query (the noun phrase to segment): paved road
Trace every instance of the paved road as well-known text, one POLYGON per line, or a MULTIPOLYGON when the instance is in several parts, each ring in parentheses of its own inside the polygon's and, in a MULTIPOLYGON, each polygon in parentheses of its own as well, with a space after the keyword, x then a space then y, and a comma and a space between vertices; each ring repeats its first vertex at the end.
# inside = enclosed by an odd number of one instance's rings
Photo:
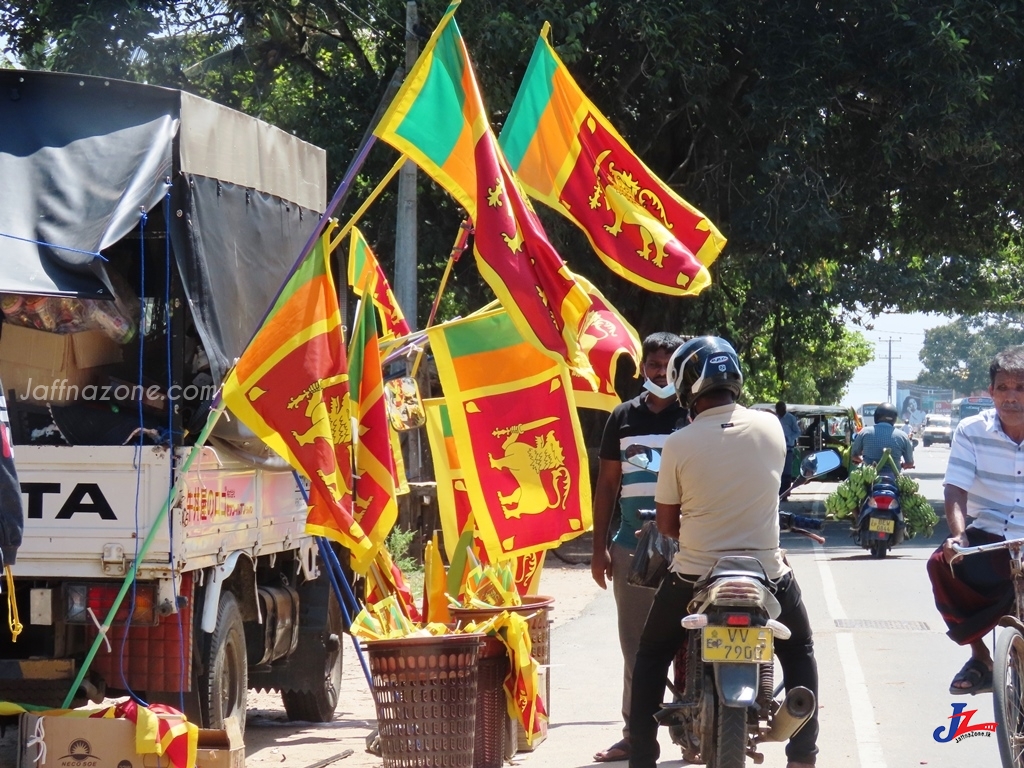
MULTIPOLYGON (((995 739, 980 736, 957 743, 937 743, 932 733, 948 726, 954 702, 967 701, 975 723, 992 721, 991 697, 954 698, 948 694, 949 680, 967 656, 944 636, 944 627, 933 605, 923 563, 946 532, 942 524, 931 539, 906 542, 881 561, 871 559, 866 551, 853 546, 841 522, 826 525, 827 544, 822 548, 805 539, 788 536, 784 542, 801 584, 813 622, 820 675, 821 753, 818 764, 827 768, 879 768, 993 766, 1000 764, 995 739)), ((616 740, 619 731, 620 665, 611 595, 596 588, 585 565, 574 567, 553 559, 542 577, 542 592, 556 596, 552 637, 550 737, 534 752, 517 754, 514 762, 527 768, 590 766, 592 753, 616 740)), ((350 647, 346 647, 345 697, 334 722, 323 726, 287 723, 276 695, 252 695, 246 734, 246 768, 305 768, 349 748, 354 754, 333 764, 345 768, 378 768, 383 761, 363 752, 363 739, 374 723, 373 704, 350 647)), ((948 447, 935 446, 917 451, 917 476, 927 497, 939 502, 948 447)), ((794 492, 792 506, 807 511, 821 510, 820 501, 832 486, 815 482, 794 492)), ((786 762, 781 744, 765 748, 765 768, 784 768, 786 762)), ((663 741, 663 766, 683 765, 666 736, 663 741)), ((0 765, 6 766, 13 739, 10 731, 0 739, 0 765)))
MULTIPOLYGON (((976 711, 972 723, 992 721, 991 696, 956 698, 948 695, 949 680, 968 655, 945 637, 945 628, 934 607, 923 563, 947 533, 942 523, 931 538, 903 543, 880 562, 852 543, 842 522, 826 525, 827 544, 822 547, 800 537, 786 537, 784 544, 801 584, 812 620, 820 675, 820 765, 830 768, 902 768, 925 765, 934 768, 1000 765, 995 739, 985 736, 944 744, 934 739, 936 729, 948 727, 954 702, 965 702, 976 711)), ((593 765, 590 758, 595 749, 611 743, 617 735, 618 659, 612 638, 614 606, 610 596, 602 592, 578 619, 557 629, 553 635, 552 706, 554 724, 547 742, 520 762, 528 768, 593 765)), ((940 445, 917 450, 917 476, 929 497, 938 501, 948 449, 940 445)), ((827 487, 818 484, 806 487, 794 502, 813 509, 827 487)), ((786 761, 781 744, 764 748, 766 768, 784 768, 786 761)), ((662 765, 681 766, 678 750, 662 734, 662 765)))

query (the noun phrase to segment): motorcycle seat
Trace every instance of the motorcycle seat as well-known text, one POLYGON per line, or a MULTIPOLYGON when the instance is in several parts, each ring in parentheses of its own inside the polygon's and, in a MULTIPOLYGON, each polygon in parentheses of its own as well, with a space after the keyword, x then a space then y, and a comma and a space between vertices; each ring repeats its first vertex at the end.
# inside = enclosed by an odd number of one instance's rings
POLYGON ((765 583, 770 581, 760 561, 756 558, 748 556, 731 555, 720 558, 710 570, 710 571, 695 583, 694 588, 695 592, 720 579, 730 577, 742 577, 755 578, 765 583))

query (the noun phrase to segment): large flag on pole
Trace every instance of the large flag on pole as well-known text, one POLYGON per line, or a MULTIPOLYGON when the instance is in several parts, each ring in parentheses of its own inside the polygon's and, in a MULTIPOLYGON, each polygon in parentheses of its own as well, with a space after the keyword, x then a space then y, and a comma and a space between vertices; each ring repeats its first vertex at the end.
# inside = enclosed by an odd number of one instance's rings
POLYGON ((537 550, 551 548, 588 530, 591 525, 591 499, 588 464, 567 367, 541 353, 523 339, 505 311, 499 310, 427 329, 448 409, 451 431, 478 534, 491 562, 498 562, 537 550))
MULTIPOLYGON (((456 560, 456 547, 466 532, 475 530, 475 522, 468 490, 445 398, 425 399, 423 404, 426 415, 426 427, 437 483, 438 505, 443 541, 449 562, 456 560)), ((517 589, 521 595, 536 594, 545 555, 545 551, 532 551, 514 558, 514 572, 517 589)), ((482 561, 490 562, 485 549, 482 553, 482 561)))
POLYGON ((572 382, 577 406, 612 411, 621 401, 615 389, 615 375, 619 358, 623 354, 632 360, 635 372, 639 372, 642 353, 641 342, 635 330, 603 295, 599 290, 583 278, 578 276, 579 281, 591 297, 592 305, 586 317, 580 338, 581 344, 591 363, 595 375, 593 379, 572 374, 572 382))
POLYGON ((651 291, 674 295, 694 295, 711 283, 707 267, 717 258, 726 241, 713 224, 699 211, 674 192, 643 163, 577 85, 547 39, 549 24, 545 24, 499 140, 510 165, 529 194, 560 212, 583 229, 601 260, 616 274, 651 291))
POLYGON ((355 324, 354 334, 350 348, 349 371, 356 396, 352 411, 354 458, 354 517, 373 545, 370 551, 352 559, 352 566, 358 573, 365 574, 398 517, 391 439, 383 388, 383 380, 376 325, 374 303, 370 300, 374 287, 371 281, 366 289, 355 324))
POLYGON ((381 335, 402 337, 410 335, 410 328, 399 306, 384 272, 371 248, 358 228, 351 227, 348 269, 348 283, 358 297, 364 297, 368 286, 373 286, 372 301, 378 310, 381 321, 381 335))
POLYGON ((576 369, 586 372, 589 365, 579 346, 578 334, 590 300, 549 242, 541 224, 509 170, 488 121, 472 65, 454 17, 459 1, 452 2, 386 114, 375 130, 375 134, 409 157, 465 207, 475 226, 474 252, 479 270, 525 339, 576 369))
POLYGON ((351 550, 354 561, 369 556, 372 544, 352 517, 352 492, 350 398, 347 368, 338 299, 329 268, 328 233, 324 234, 289 279, 264 323, 225 380, 222 394, 226 405, 256 435, 310 480, 310 504, 306 527, 309 533, 329 537, 351 550))

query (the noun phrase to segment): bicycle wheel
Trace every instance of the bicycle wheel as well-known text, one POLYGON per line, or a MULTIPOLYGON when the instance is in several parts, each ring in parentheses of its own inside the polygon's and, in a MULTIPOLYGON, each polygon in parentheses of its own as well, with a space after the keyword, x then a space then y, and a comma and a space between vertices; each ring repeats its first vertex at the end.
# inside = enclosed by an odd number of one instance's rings
POLYGON ((999 633, 995 648, 993 679, 994 714, 997 725, 997 737, 1003 768, 1024 768, 1024 636, 1014 627, 1006 627, 999 633))

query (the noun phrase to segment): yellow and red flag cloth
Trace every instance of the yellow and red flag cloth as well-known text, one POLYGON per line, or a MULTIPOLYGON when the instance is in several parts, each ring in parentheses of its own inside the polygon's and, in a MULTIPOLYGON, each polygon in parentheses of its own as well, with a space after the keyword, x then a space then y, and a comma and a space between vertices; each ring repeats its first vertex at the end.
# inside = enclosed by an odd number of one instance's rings
MULTIPOLYGON (((189 722, 181 712, 167 705, 153 704, 147 707, 139 705, 131 698, 113 705, 97 709, 47 709, 35 706, 27 706, 11 702, 0 702, 0 715, 5 716, 19 715, 28 712, 41 718, 52 717, 99 718, 104 719, 126 719, 135 725, 135 751, 139 756, 153 755, 164 758, 157 763, 168 768, 195 768, 197 759, 198 737, 199 728, 195 723, 189 722)), ((96 761, 79 762, 78 758, 66 761, 58 757, 55 762, 64 765, 87 765, 96 761)))
POLYGON ((501 310, 461 319, 427 330, 448 408, 451 429, 477 530, 490 562, 498 562, 541 549, 549 549, 588 530, 591 525, 591 499, 588 464, 567 367, 546 356, 524 340, 506 312, 501 310))
POLYGON ((411 589, 402 571, 394 562, 387 548, 380 548, 377 553, 368 571, 365 586, 366 604, 371 605, 379 603, 388 598, 393 598, 401 613, 411 621, 420 622, 422 618, 413 598, 411 589))
POLYGON ((381 335, 402 337, 410 334, 410 328, 399 306, 384 272, 371 248, 357 227, 351 229, 348 268, 348 283, 357 296, 364 297, 368 286, 372 286, 372 300, 378 311, 381 321, 381 335))
POLYGON ((329 264, 329 232, 325 232, 289 279, 261 327, 223 383, 223 399, 233 414, 310 481, 310 503, 305 530, 314 535, 326 536, 348 548, 356 561, 371 556, 372 544, 352 515, 352 433, 349 381, 338 299, 329 264))
POLYGON ((710 284, 708 268, 727 242, 714 225, 699 211, 683 199, 649 169, 583 93, 547 40, 549 25, 545 24, 499 140, 510 165, 529 194, 566 216, 586 233, 600 259, 616 274, 651 291, 674 295, 695 295, 710 284))
POLYGON ((578 333, 590 300, 546 237, 542 226, 509 170, 488 121, 473 68, 454 17, 459 1, 452 2, 374 133, 407 156, 450 193, 468 212, 475 228, 474 252, 479 270, 525 339, 584 373, 590 369, 579 345, 578 333))
MULTIPOLYGON (((464 562, 464 558, 456 558, 456 550, 462 540, 462 546, 474 546, 474 539, 463 539, 464 534, 475 529, 469 494, 448 412, 448 406, 443 398, 423 400, 427 419, 426 426, 437 485, 439 515, 446 554, 450 563, 464 562)), ((515 584, 520 595, 537 594, 545 556, 545 551, 534 551, 517 556, 514 562, 515 584)), ((482 546, 476 546, 481 562, 489 562, 486 552, 482 546)), ((452 596, 462 597, 463 588, 451 592, 452 596)), ((459 574, 460 584, 464 586, 464 574, 459 574)))
MULTIPOLYGON (((348 365, 355 393, 352 411, 354 470, 354 518, 371 542, 371 550, 352 556, 352 567, 357 573, 365 574, 397 520, 398 510, 395 489, 395 473, 389 423, 385 403, 381 362, 373 303, 364 296, 355 323, 348 365)), ((366 285, 367 293, 372 295, 373 285, 366 285)))
POLYGON ((626 354, 633 362, 635 371, 639 372, 642 353, 641 342, 635 330, 603 295, 598 289, 582 277, 577 277, 580 283, 591 297, 592 305, 587 314, 580 337, 581 344, 589 359, 595 374, 596 381, 572 373, 572 380, 577 406, 611 411, 622 401, 615 390, 615 374, 619 357, 626 354))

